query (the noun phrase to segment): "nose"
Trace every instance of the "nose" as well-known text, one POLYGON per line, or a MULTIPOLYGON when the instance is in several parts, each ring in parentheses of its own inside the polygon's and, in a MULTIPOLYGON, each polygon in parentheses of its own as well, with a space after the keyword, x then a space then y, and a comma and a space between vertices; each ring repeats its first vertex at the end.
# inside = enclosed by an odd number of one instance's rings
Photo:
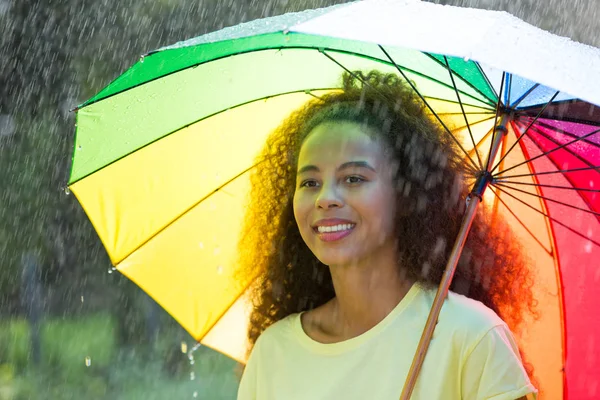
POLYGON ((316 208, 327 209, 337 207, 342 207, 343 202, 334 185, 329 185, 323 185, 322 189, 317 197, 316 202, 316 208))

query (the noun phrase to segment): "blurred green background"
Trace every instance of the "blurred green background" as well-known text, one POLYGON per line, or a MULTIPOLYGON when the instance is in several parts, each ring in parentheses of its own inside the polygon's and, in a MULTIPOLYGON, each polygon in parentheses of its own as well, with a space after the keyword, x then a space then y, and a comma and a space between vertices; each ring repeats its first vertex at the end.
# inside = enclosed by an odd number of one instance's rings
MULTIPOLYGON (((237 363, 203 346, 193 353, 193 364, 186 354, 195 344, 189 335, 142 291, 117 272, 113 272, 109 261, 94 231, 74 197, 65 191, 70 163, 75 121, 70 109, 93 95, 149 50, 252 19, 346 2, 327 0, 16 0, 0 0, 0 400, 43 399, 234 399, 238 387, 237 363)), ((591 45, 600 46, 600 0, 453 0, 438 3, 506 10, 540 27, 591 45)))

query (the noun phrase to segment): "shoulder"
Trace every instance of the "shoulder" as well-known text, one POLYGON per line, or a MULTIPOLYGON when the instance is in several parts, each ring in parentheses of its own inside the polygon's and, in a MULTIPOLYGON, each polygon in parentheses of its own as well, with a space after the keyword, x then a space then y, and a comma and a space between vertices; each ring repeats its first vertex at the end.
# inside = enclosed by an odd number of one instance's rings
POLYGON ((467 297, 450 291, 441 313, 440 317, 448 320, 447 322, 452 323, 456 326, 482 333, 488 331, 497 326, 506 326, 505 322, 491 309, 479 301, 467 297))
MULTIPOLYGON (((446 337, 452 337, 456 339, 474 344, 480 340, 489 332, 499 327, 508 329, 506 323, 491 309, 478 301, 450 291, 441 310, 436 329, 437 333, 446 337)), ((424 289, 425 307, 431 307, 437 289, 424 289)))
POLYGON ((257 339, 254 348, 269 347, 288 340, 293 329, 293 325, 300 316, 298 313, 294 313, 283 318, 275 322, 264 330, 257 339))

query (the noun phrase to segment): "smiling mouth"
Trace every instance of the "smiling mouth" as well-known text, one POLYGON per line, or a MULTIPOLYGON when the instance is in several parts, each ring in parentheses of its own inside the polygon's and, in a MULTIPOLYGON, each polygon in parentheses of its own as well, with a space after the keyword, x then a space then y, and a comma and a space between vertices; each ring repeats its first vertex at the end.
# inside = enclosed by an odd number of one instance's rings
POLYGON ((321 233, 330 233, 348 231, 354 228, 356 224, 337 224, 339 225, 327 226, 318 226, 312 229, 316 232, 321 233))
POLYGON ((313 229, 319 238, 321 240, 325 242, 331 242, 340 240, 351 234, 356 224, 337 224, 339 225, 325 226, 318 226, 313 229))

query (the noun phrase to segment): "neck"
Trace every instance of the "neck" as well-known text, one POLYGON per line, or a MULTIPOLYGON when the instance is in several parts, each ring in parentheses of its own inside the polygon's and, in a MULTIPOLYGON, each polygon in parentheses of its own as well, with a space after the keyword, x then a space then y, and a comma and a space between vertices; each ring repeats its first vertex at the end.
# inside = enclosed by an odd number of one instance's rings
POLYGON ((330 305, 335 334, 340 336, 349 338, 362 334, 376 325, 388 315, 399 303, 409 291, 413 283, 404 276, 397 264, 397 258, 395 246, 387 251, 380 252, 375 256, 347 265, 330 266, 334 289, 336 294, 330 305))

